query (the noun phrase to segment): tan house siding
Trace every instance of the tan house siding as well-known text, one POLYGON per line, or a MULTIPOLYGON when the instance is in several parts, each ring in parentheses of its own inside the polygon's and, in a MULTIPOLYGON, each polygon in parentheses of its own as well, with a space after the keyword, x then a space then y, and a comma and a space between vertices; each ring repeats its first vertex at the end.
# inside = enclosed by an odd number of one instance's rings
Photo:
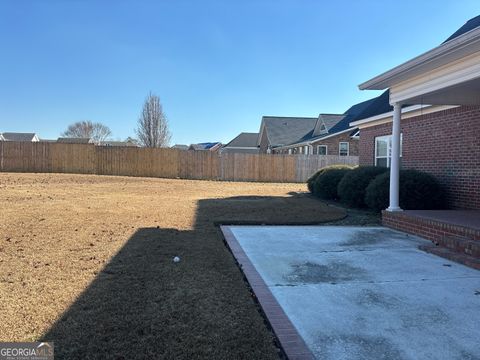
POLYGON ((260 145, 259 152, 262 153, 267 153, 268 145, 269 147, 269 142, 267 136, 266 130, 265 129, 262 133, 260 141, 260 145))

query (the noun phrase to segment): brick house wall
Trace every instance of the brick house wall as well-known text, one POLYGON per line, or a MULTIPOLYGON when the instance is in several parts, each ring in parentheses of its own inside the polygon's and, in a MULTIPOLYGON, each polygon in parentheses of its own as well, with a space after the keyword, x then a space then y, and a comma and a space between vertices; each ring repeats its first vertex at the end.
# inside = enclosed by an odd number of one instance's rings
MULTIPOLYGON (((401 128, 403 139, 402 168, 407 169, 415 169, 427 172, 436 177, 445 189, 448 203, 450 208, 480 209, 480 106, 463 106, 401 120, 401 128)), ((360 129, 359 160, 360 165, 374 165, 375 137, 391 134, 391 123, 389 123, 360 129)))
MULTIPOLYGON (((358 156, 359 152, 358 148, 359 144, 359 140, 350 137, 351 132, 352 131, 337 135, 324 140, 319 140, 312 144, 313 150, 313 154, 317 154, 317 145, 327 145, 327 155, 339 155, 339 142, 349 142, 349 156, 358 156)), ((288 154, 288 148, 276 149, 278 150, 273 149, 273 153, 282 154, 288 154)), ((297 155, 303 153, 304 145, 296 148, 295 147, 297 155)))
POLYGON ((327 145, 327 155, 339 155, 339 142, 349 142, 349 155, 354 156, 359 156, 359 139, 354 139, 350 137, 351 131, 345 133, 334 136, 324 140, 320 140, 314 143, 312 143, 313 147, 314 154, 317 154, 317 145, 327 145))

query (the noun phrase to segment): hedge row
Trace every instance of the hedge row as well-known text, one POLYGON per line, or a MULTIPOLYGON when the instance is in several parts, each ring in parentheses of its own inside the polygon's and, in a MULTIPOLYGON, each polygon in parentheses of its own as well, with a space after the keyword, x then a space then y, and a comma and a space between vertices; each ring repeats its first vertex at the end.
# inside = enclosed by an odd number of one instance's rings
MULTIPOLYGON (((367 166, 354 168, 343 165, 337 165, 324 168, 313 175, 307 182, 309 191, 320 198, 327 200, 339 200, 347 206, 359 208, 367 207, 377 211, 387 208, 389 203, 389 168, 367 166)), ((400 208, 405 209, 442 209, 445 205, 445 199, 444 194, 440 186, 433 176, 416 170, 400 170, 400 208)))

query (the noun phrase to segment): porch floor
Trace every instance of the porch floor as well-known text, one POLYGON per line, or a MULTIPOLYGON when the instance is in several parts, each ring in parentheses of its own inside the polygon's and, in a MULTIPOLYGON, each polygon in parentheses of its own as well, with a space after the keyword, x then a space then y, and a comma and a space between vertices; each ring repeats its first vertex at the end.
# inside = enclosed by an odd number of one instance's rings
POLYGON ((480 230, 480 210, 406 210, 402 212, 407 215, 430 220, 434 220, 440 222, 452 225, 460 226, 476 230, 480 230))

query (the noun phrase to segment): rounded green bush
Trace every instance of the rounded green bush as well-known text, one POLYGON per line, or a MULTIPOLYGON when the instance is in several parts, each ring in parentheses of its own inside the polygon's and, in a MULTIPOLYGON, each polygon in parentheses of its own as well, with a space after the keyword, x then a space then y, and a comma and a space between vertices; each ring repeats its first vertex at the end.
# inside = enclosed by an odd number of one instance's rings
POLYGON ((351 169, 354 167, 347 165, 340 164, 336 165, 333 165, 327 166, 319 170, 310 177, 307 181, 307 186, 309 191, 313 194, 315 193, 314 184, 318 176, 327 171, 329 171, 335 169, 351 169))
MULTIPOLYGON (((445 197, 441 187, 434 177, 429 174, 415 170, 400 170, 399 202, 402 209, 409 210, 423 209, 427 210, 432 209, 442 209, 445 205, 445 197)), ((389 186, 390 174, 388 172, 378 176, 370 182, 366 190, 365 198, 365 202, 369 208, 379 211, 387 208, 389 204, 389 186)))
POLYGON ((370 166, 356 168, 349 172, 343 177, 338 185, 337 191, 341 202, 349 206, 360 208, 366 206, 364 199, 365 199, 365 191, 371 180, 373 180, 376 176, 386 172, 388 168, 370 166))
POLYGON ((339 183, 347 172, 352 170, 349 168, 338 168, 334 169, 330 169, 329 171, 325 171, 317 177, 314 186, 314 194, 322 199, 329 200, 333 200, 338 199, 337 187, 339 183))

